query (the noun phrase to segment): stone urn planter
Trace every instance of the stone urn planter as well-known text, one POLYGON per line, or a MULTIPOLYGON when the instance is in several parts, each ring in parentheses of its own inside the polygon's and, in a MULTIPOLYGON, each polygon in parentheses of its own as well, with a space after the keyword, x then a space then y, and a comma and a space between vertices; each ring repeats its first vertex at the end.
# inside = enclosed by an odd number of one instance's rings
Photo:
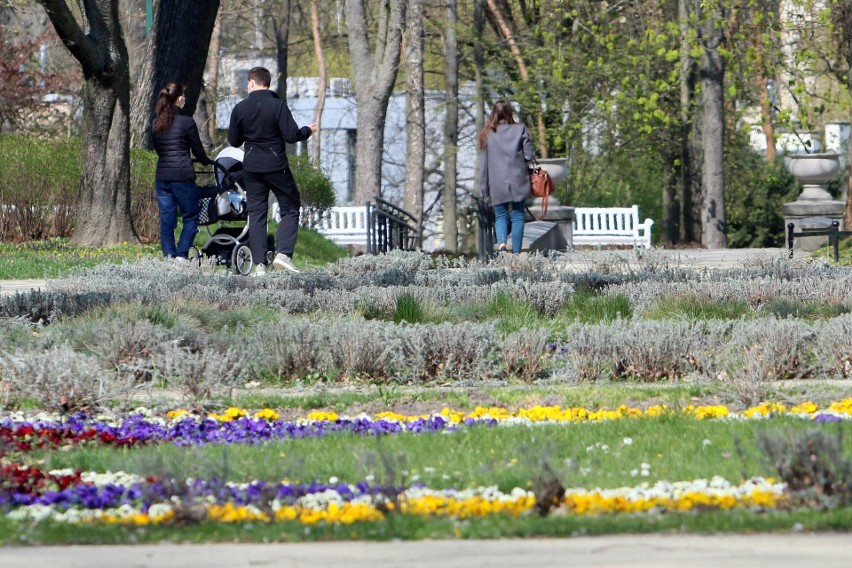
POLYGON ((552 158, 538 159, 537 162, 547 171, 554 183, 558 183, 566 178, 568 172, 567 159, 563 157, 561 158, 552 158))
MULTIPOLYGON (((789 170, 803 185, 803 191, 796 201, 783 204, 782 208, 785 219, 785 225, 792 223, 796 233, 828 228, 834 220, 841 221, 845 205, 841 202, 833 200, 831 195, 826 189, 826 184, 833 180, 839 173, 841 168, 840 157, 835 153, 819 153, 815 154, 796 154, 787 156, 785 160, 789 170)), ((814 251, 827 242, 828 238, 824 236, 803 236, 796 240, 795 247, 804 251, 814 251)))
POLYGON ((832 200, 831 195, 825 190, 825 185, 834 179, 840 171, 841 166, 839 155, 835 153, 819 153, 817 154, 796 154, 788 156, 785 161, 789 170, 804 186, 803 191, 797 200, 832 200))

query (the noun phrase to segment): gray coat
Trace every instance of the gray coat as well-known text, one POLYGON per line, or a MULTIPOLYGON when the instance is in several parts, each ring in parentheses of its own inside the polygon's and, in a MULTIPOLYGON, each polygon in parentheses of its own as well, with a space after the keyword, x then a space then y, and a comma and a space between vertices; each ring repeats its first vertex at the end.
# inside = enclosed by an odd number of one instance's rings
POLYGON ((480 155, 480 177, 483 197, 490 197, 493 205, 522 201, 532 196, 527 162, 534 159, 535 155, 528 131, 523 124, 497 124, 497 130, 489 133, 486 144, 480 155))

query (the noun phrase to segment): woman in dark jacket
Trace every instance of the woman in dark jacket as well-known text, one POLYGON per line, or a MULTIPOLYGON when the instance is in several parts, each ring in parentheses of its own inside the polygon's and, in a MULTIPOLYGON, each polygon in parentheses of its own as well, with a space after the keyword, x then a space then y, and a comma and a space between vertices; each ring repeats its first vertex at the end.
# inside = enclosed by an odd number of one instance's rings
POLYGON ((191 117, 180 114, 180 109, 185 105, 184 86, 175 82, 170 82, 160 91, 156 105, 156 114, 152 125, 154 146, 158 157, 156 172, 156 191, 160 217, 160 235, 163 254, 166 258, 174 258, 177 264, 188 264, 187 256, 197 231, 197 222, 199 211, 199 190, 195 182, 195 173, 190 155, 190 151, 201 164, 207 165, 212 164, 202 145, 196 124, 191 117), (183 225, 177 245, 174 233, 177 223, 177 210, 182 214, 183 225))
POLYGON ((498 251, 506 251, 508 234, 509 216, 511 209, 512 252, 516 254, 521 252, 524 229, 524 220, 525 200, 531 196, 531 188, 527 163, 535 157, 534 150, 526 126, 515 122, 511 105, 505 99, 496 102, 484 127, 479 136, 481 190, 483 197, 490 198, 495 210, 495 228, 498 251))

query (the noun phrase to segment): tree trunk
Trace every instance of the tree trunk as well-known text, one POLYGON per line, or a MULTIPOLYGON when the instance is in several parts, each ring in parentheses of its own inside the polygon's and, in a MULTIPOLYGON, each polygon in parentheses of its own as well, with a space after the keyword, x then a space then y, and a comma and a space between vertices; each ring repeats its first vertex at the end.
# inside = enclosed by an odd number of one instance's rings
POLYGON ((39 0, 64 44, 81 65, 85 79, 83 91, 84 118, 83 125, 83 162, 72 243, 83 245, 98 246, 128 242, 138 242, 130 214, 129 173, 129 127, 130 93, 128 55, 118 16, 118 0, 93 0, 85 3, 85 31, 76 20, 68 4, 62 0, 39 0))
POLYGON ((219 8, 219 0, 159 0, 155 17, 151 80, 147 111, 148 119, 142 141, 145 147, 150 147, 151 126, 150 119, 153 115, 159 91, 170 81, 178 81, 186 86, 185 96, 186 100, 182 113, 190 116, 194 115, 202 85, 203 75, 213 28, 219 8))
POLYGON ((446 97, 446 109, 443 134, 444 161, 444 185, 442 197, 444 248, 453 253, 458 252, 457 197, 457 169, 459 96, 458 87, 458 53, 456 28, 458 21, 456 6, 456 0, 447 0, 444 45, 446 97))
POLYGON ((153 52, 156 39, 156 29, 154 28, 151 34, 146 40, 146 46, 139 60, 139 66, 136 79, 131 95, 130 142, 132 147, 151 149, 151 123, 153 112, 151 105, 151 93, 154 89, 153 82, 153 52))
MULTIPOLYGON (((149 94, 152 88, 151 83, 152 52, 154 43, 154 32, 146 36, 146 26, 143 18, 134 26, 128 29, 128 14, 123 14, 125 19, 122 24, 129 51, 129 66, 131 73, 130 126, 130 141, 131 147, 140 147, 145 132, 146 124, 150 120, 148 104, 149 100, 149 94)), ((120 0, 120 8, 130 13, 145 14, 145 0, 120 0)))
POLYGON ((677 200, 678 180, 677 170, 674 164, 676 157, 671 151, 666 151, 663 157, 663 177, 664 183, 662 200, 664 220, 663 225, 663 236, 662 240, 664 244, 673 244, 678 242, 679 235, 678 230, 679 205, 677 200))
POLYGON ((760 102, 762 122, 761 126, 763 131, 767 146, 766 153, 766 159, 769 164, 774 163, 777 153, 777 148, 775 138, 775 131, 772 119, 771 104, 768 93, 768 80, 764 77, 759 77, 757 82, 760 93, 760 102))
POLYGON ((311 138, 311 151, 313 163, 319 167, 321 156, 321 148, 322 118, 324 109, 327 83, 327 75, 326 64, 322 44, 319 11, 319 0, 311 0, 311 19, 313 40, 319 73, 318 98, 313 117, 313 122, 318 126, 318 131, 311 138))
POLYGON ((422 237, 424 189, 425 147, 425 107, 423 55, 424 43, 423 0, 408 0, 406 19, 407 37, 405 47, 407 96, 406 101, 407 112, 406 119, 406 155, 404 193, 404 208, 415 216, 421 222, 417 228, 418 234, 422 237))
MULTIPOLYGON (((474 120, 477 139, 485 124, 485 93, 484 78, 485 60, 483 43, 484 19, 484 0, 474 0, 474 57, 475 79, 475 107, 474 120)), ((481 188, 480 167, 480 153, 478 150, 475 171, 475 185, 478 191, 478 195, 482 195, 481 188)))
POLYGON ((678 226, 678 242, 693 242, 696 233, 693 232, 692 197, 692 167, 694 156, 691 150, 692 128, 692 108, 694 83, 693 60, 690 54, 690 45, 688 23, 691 12, 690 0, 678 0, 678 16, 681 34, 680 57, 680 138, 679 173, 677 191, 677 199, 679 210, 679 215, 678 219, 671 221, 678 226))
MULTIPOLYGON (((473 47, 474 55, 475 93, 474 131, 477 135, 484 128, 485 118, 485 111, 484 102, 485 98, 484 77, 485 61, 483 43, 483 36, 485 17, 485 0, 474 0, 473 22, 474 30, 474 43, 473 47)), ((462 224, 461 247, 463 251, 477 251, 479 244, 478 233, 479 229, 478 222, 469 221, 462 224)), ((475 201, 482 195, 482 181, 480 175, 480 153, 477 146, 474 175, 475 201)), ((478 250, 479 254, 489 254, 493 251, 488 246, 488 250, 478 250)))
POLYGON ((278 67, 278 77, 277 94, 286 103, 287 97, 288 60, 289 44, 290 12, 291 4, 291 0, 282 0, 279 13, 279 17, 273 18, 273 27, 276 43, 276 59, 278 67))
POLYGON ((207 151, 210 152, 214 146, 214 141, 210 136, 210 131, 209 127, 211 120, 215 121, 215 117, 211 117, 209 113, 209 106, 206 88, 202 88, 199 92, 196 108, 193 117, 198 128, 200 140, 207 151))
POLYGON ((384 126, 388 104, 398 69, 402 31, 404 25, 406 0, 384 0, 378 13, 378 32, 373 53, 369 48, 364 0, 346 0, 348 28, 348 40, 356 86, 357 119, 356 172, 355 204, 363 204, 381 193, 382 169, 382 157, 384 142, 384 126))
MULTIPOLYGON (((844 212, 844 230, 848 231, 852 229, 852 173, 850 173, 851 167, 847 165, 846 204, 844 212)), ((852 152, 847 151, 847 161, 852 157, 852 152)))
POLYGON ((84 109, 88 109, 84 116, 83 136, 85 143, 80 190, 78 194, 74 234, 72 240, 76 244, 94 246, 138 241, 130 214, 129 104, 129 71, 116 61, 115 71, 110 81, 105 84, 98 78, 91 78, 86 81, 83 92, 84 109))
MULTIPOLYGON (((846 63, 845 78, 848 93, 852 94, 852 55, 852 0, 839 0, 830 4, 840 49, 839 50, 846 63)), ((847 166, 846 171, 847 184, 846 191, 846 204, 844 214, 844 224, 845 230, 852 230, 852 141, 848 141, 846 153, 847 166)))
POLYGON ((724 98, 724 61, 719 49, 723 41, 723 34, 719 24, 721 20, 722 7, 718 6, 712 14, 705 14, 705 21, 702 27, 703 52, 700 71, 702 102, 702 136, 703 158, 702 176, 703 196, 701 217, 702 227, 702 244, 710 249, 727 248, 724 184, 724 155, 723 151, 725 123, 724 98))
POLYGON ((207 124, 208 138, 215 143, 218 143, 219 137, 219 132, 216 112, 219 98, 218 85, 218 79, 220 56, 219 56, 221 36, 221 15, 218 11, 211 35, 206 74, 207 78, 206 83, 206 103, 209 119, 207 124))
POLYGON ((761 125, 767 145, 766 154, 766 160, 770 165, 775 161, 777 150, 776 146, 774 125, 772 119, 772 112, 768 89, 766 57, 761 35, 762 28, 754 22, 754 15, 752 15, 752 20, 753 32, 752 41, 755 51, 755 64, 757 76, 756 80, 758 89, 762 121, 761 125))

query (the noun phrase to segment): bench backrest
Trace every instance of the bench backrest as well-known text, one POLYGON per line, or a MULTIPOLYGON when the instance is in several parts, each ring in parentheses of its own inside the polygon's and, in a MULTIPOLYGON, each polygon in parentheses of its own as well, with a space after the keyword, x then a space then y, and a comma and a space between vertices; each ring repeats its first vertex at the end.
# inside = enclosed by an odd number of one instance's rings
MULTIPOLYGON (((321 213, 313 209, 303 207, 300 211, 299 225, 314 228, 321 234, 338 244, 345 245, 367 245, 367 214, 365 206, 347 206, 345 207, 335 207, 326 210, 321 213)), ((277 213, 276 203, 273 207, 277 213)))
POLYGON ((300 224, 306 226, 313 226, 320 232, 324 234, 349 234, 355 232, 366 235, 367 220, 366 215, 366 210, 364 206, 352 206, 350 207, 335 207, 323 211, 321 215, 314 210, 304 208, 300 209, 300 224))
POLYGON ((629 235, 635 234, 639 225, 638 212, 638 205, 627 208, 587 208, 579 207, 575 208, 575 214, 573 230, 575 234, 629 235))

